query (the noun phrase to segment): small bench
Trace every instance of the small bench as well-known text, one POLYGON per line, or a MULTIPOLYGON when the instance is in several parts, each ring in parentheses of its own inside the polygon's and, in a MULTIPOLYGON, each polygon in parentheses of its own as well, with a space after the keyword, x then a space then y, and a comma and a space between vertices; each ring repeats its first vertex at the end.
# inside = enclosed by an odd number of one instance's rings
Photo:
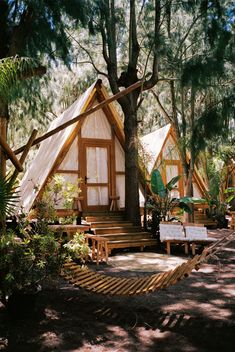
POLYGON ((189 240, 185 237, 185 233, 184 232, 183 227, 180 223, 172 222, 161 222, 160 225, 160 241, 166 243, 166 248, 167 254, 171 254, 171 244, 174 243, 179 244, 179 243, 184 245, 185 250, 185 254, 188 254, 189 248, 189 240))
POLYGON ((190 243, 192 247, 192 254, 195 255, 196 245, 198 244, 202 245, 206 245, 214 242, 218 240, 214 238, 209 238, 207 232, 207 228, 202 224, 189 223, 185 223, 184 226, 185 234, 186 238, 190 243))
POLYGON ((108 263, 108 240, 103 237, 90 234, 85 234, 86 243, 89 245, 89 240, 91 240, 92 256, 92 260, 96 260, 96 263, 98 266, 100 261, 106 261, 104 262, 108 263))

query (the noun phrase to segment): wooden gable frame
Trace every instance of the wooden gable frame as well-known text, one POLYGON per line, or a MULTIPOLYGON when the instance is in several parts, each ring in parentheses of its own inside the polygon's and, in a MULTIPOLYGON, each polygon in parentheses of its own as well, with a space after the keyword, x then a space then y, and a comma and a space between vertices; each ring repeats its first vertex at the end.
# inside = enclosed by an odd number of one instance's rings
MULTIPOLYGON (((32 203, 29 208, 31 208, 35 202, 36 199, 40 198, 43 192, 48 181, 55 173, 74 174, 79 177, 81 175, 81 171, 79 168, 76 171, 72 170, 60 170, 60 166, 62 161, 63 161, 76 137, 78 135, 78 149, 79 151, 81 140, 81 127, 86 117, 87 116, 83 117, 77 122, 74 125, 71 132, 61 147, 55 159, 54 159, 50 170, 40 186, 39 190, 32 203)), ((121 146, 124 147, 124 134, 122 124, 120 118, 111 103, 103 107, 102 109, 107 119, 110 124, 112 132, 112 138, 110 147, 111 153, 111 161, 113 164, 111 168, 113 175, 112 173, 111 177, 115 178, 115 164, 115 141, 114 137, 116 136, 121 146)), ((91 108, 96 100, 100 102, 107 100, 109 97, 107 92, 103 86, 102 87, 102 83, 99 79, 91 88, 88 96, 83 103, 83 105, 79 112, 81 114, 91 108)), ((114 195, 116 191, 114 185, 113 188, 109 190, 111 195, 114 195)), ((104 140, 103 144, 107 144, 107 140, 104 140)), ((98 141, 102 144, 102 139, 98 141)), ((27 176, 28 180, 29 182, 29 176, 27 176)), ((31 186, 31 191, 33 190, 31 186)))
MULTIPOLYGON (((179 172, 182 176, 179 181, 179 185, 178 189, 179 191, 180 197, 184 197, 184 184, 183 167, 182 163, 180 159, 180 154, 177 142, 177 139, 173 130, 172 126, 171 125, 166 135, 162 144, 159 152, 153 165, 152 170, 159 167, 159 164, 163 163, 165 165, 176 165, 178 168, 179 172), (164 159, 163 154, 164 150, 166 146, 167 142, 171 137, 176 147, 177 152, 179 156, 179 160, 171 159, 164 159)), ((202 179, 197 168, 195 167, 193 178, 193 182, 197 185, 198 189, 202 195, 203 196, 207 195, 206 194, 206 187, 203 180, 202 179)), ((167 182, 166 173, 166 169, 165 167, 161 167, 161 173, 163 180, 166 185, 167 182)), ((189 162, 190 158, 189 154, 187 154, 187 155, 187 159, 189 162)), ((147 172, 149 178, 150 178, 150 174, 151 173, 147 172)))

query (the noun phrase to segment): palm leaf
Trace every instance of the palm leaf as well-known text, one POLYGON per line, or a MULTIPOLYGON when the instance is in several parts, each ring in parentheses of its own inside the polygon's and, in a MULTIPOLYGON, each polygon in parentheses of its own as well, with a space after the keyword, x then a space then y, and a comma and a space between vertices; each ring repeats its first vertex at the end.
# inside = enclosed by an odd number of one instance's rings
POLYGON ((16 188, 16 186, 11 180, 9 176, 4 177, 0 172, 0 220, 4 220, 6 216, 10 216, 14 214, 15 209, 18 203, 19 197, 19 193, 16 188))

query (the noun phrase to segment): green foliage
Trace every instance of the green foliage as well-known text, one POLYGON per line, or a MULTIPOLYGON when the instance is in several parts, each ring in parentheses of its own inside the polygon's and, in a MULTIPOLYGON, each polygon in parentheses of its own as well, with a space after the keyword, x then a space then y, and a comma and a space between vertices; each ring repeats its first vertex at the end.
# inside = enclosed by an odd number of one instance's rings
POLYGON ((21 223, 22 227, 18 237, 16 233, 12 231, 1 233, 0 240, 0 299, 5 305, 7 302, 7 298, 16 292, 27 293, 35 292, 39 285, 43 285, 47 282, 50 283, 58 278, 61 269, 66 260, 79 259, 84 263, 89 250, 88 246, 85 242, 85 238, 83 234, 76 234, 73 239, 66 244, 56 235, 47 228, 47 231, 43 233, 37 232, 38 228, 34 226, 32 228, 29 224, 21 223))
POLYGON ((151 178, 151 188, 153 193, 157 195, 159 195, 160 198, 165 198, 167 194, 166 188, 165 187, 160 173, 159 170, 155 169, 152 173, 151 178))
POLYGON ((189 197, 177 198, 171 197, 171 192, 176 184, 179 180, 181 176, 179 175, 172 178, 165 186, 160 173, 159 170, 156 169, 152 171, 150 183, 151 183, 151 189, 153 194, 148 201, 147 206, 150 210, 151 209, 158 214, 159 222, 162 220, 166 221, 170 220, 171 215, 171 211, 172 211, 174 207, 178 207, 184 211, 191 213, 191 210, 188 204, 197 201, 196 199, 189 197))
POLYGON ((85 237, 83 233, 76 233, 73 237, 68 243, 64 244, 64 246, 68 251, 69 254, 73 260, 79 260, 83 263, 84 263, 89 253, 89 249, 88 245, 85 240, 85 237))
POLYGON ((14 57, 7 57, 0 60, 0 93, 1 99, 5 98, 7 102, 11 91, 13 88, 16 89, 16 85, 20 82, 27 77, 29 77, 33 74, 33 70, 39 66, 39 64, 37 60, 27 57, 22 57, 16 56, 14 57))
POLYGON ((59 273, 60 269, 66 258, 66 253, 58 241, 57 241, 52 233, 42 234, 25 233, 22 239, 16 236, 15 232, 7 232, 0 237, 0 269, 1 273, 0 282, 0 297, 3 299, 16 291, 27 292, 34 292, 39 284, 40 284, 46 279, 50 279, 56 277, 59 273))
POLYGON ((78 185, 81 183, 81 179, 79 178, 76 184, 66 181, 62 175, 56 174, 52 178, 47 184, 41 197, 37 201, 35 205, 37 217, 40 223, 45 224, 45 222, 53 222, 57 220, 56 213, 56 207, 60 206, 61 208, 72 209, 74 197, 78 196, 81 191, 78 185))
POLYGON ((8 52, 12 50, 14 45, 17 46, 15 49, 20 55, 25 54, 35 57, 43 53, 54 59, 60 56, 64 61, 69 62, 70 57, 69 48, 71 43, 66 32, 70 20, 76 26, 79 22, 85 25, 86 19, 86 13, 88 9, 88 3, 83 0, 77 0, 71 1, 66 0, 52 1, 42 0, 36 1, 32 0, 28 1, 20 1, 20 5, 17 0, 4 1, 5 5, 4 11, 0 11, 0 18, 2 29, 5 33, 4 44, 1 48, 8 52), (13 44, 13 41, 17 35, 18 42, 13 44), (12 31, 12 28, 17 28, 19 31, 12 31), (76 22, 71 20, 76 19, 76 22))
POLYGON ((14 214, 14 212, 19 200, 19 196, 17 191, 16 188, 16 184, 12 183, 10 175, 3 177, 2 173, 0 171, 0 224, 3 223, 4 219, 8 216, 10 216, 14 214))

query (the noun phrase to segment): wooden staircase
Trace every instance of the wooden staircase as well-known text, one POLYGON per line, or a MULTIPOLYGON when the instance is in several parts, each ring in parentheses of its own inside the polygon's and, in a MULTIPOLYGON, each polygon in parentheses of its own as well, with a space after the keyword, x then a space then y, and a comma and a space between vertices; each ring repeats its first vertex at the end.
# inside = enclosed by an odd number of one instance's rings
POLYGON ((194 222, 197 223, 204 224, 204 226, 211 228, 216 228, 217 226, 217 222, 214 220, 208 217, 206 213, 204 211, 196 210, 194 212, 194 222))
POLYGON ((121 214, 113 212, 109 214, 105 214, 89 215, 85 217, 86 221, 90 224, 90 227, 95 236, 101 237, 107 240, 108 251, 109 255, 113 249, 124 248, 136 247, 141 249, 141 251, 146 247, 152 246, 156 246, 157 242, 155 238, 153 238, 151 233, 144 231, 140 226, 134 226, 131 222, 123 220, 123 216, 121 214))

